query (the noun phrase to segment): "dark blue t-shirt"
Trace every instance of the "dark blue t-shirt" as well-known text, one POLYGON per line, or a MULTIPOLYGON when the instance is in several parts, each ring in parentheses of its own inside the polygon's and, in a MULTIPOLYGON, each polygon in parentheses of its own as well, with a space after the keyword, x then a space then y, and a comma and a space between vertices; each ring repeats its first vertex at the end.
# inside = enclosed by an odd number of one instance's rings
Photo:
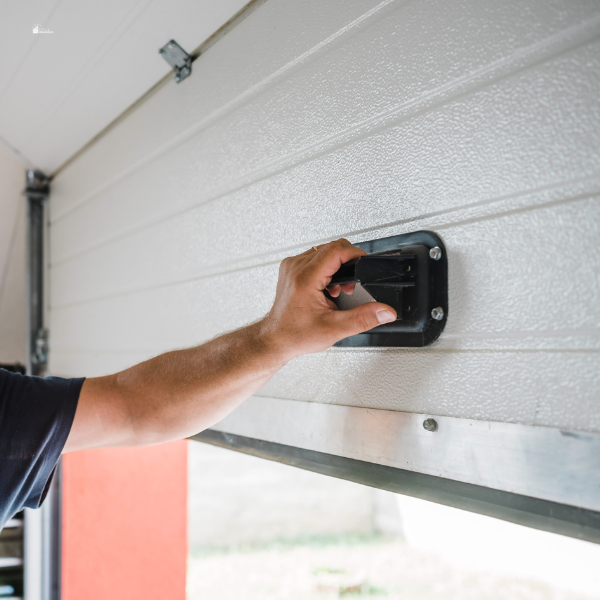
POLYGON ((73 422, 80 392, 84 379, 43 378, 26 376, 0 369, 0 530, 11 517, 25 507, 36 508, 43 502, 57 462, 64 447, 73 422))

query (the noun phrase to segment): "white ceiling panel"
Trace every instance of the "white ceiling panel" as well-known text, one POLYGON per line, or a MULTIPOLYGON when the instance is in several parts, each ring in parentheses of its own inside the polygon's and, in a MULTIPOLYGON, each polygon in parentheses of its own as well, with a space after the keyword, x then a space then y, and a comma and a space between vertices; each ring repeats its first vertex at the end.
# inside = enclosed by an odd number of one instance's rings
POLYGON ((0 136, 31 162, 48 173, 53 172, 169 72, 170 68, 157 51, 170 39, 174 39, 189 52, 200 45, 247 4, 247 0, 110 0, 99 3, 88 0, 56 0, 50 3, 38 0, 25 3, 3 4, 0 30, 0 136), (33 34, 33 24, 37 24, 53 33, 33 34))
POLYGON ((34 18, 38 19, 35 23, 41 22, 46 23, 61 0, 30 0, 26 2, 11 2, 4 0, 0 5, 0 57, 0 100, 3 96, 12 79, 16 74, 29 53, 40 38, 32 33, 34 18))

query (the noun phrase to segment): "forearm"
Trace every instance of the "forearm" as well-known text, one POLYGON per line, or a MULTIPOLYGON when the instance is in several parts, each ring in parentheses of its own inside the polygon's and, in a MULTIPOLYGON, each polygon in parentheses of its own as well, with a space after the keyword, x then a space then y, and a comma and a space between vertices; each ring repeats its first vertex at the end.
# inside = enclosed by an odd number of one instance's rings
POLYGON ((261 323, 255 323, 193 348, 168 352, 108 377, 87 379, 84 385, 89 410, 104 410, 96 419, 91 419, 85 408, 76 416, 102 427, 105 433, 98 434, 99 444, 90 444, 89 435, 94 435, 94 431, 88 431, 87 440, 72 439, 67 451, 81 447, 118 445, 129 446, 155 444, 190 436, 214 424, 263 386, 286 361, 280 353, 264 342, 261 333, 261 323), (112 403, 98 402, 100 398, 113 398, 112 403))
POLYGON ((142 444, 157 443, 189 436, 214 424, 263 386, 285 362, 261 340, 260 322, 224 335, 198 347, 170 352, 135 366, 117 375, 116 382, 127 408, 135 438, 142 444))

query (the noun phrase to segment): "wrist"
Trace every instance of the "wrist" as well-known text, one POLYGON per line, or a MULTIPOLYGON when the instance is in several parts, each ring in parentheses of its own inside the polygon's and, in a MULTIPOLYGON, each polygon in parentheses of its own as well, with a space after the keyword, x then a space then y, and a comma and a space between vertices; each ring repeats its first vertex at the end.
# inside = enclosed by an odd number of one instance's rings
POLYGON ((255 334, 257 341, 261 348, 262 352, 273 365, 278 369, 282 367, 295 356, 290 351, 290 346, 286 341, 283 336, 272 324, 267 316, 253 325, 256 329, 255 334))

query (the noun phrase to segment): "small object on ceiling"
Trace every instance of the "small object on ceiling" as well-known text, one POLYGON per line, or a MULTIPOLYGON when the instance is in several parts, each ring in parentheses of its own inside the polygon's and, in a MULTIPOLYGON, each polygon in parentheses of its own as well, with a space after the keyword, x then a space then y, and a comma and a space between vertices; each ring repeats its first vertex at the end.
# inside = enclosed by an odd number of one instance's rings
POLYGON ((187 53, 175 40, 170 40, 167 44, 160 49, 159 52, 175 72, 175 79, 177 83, 181 82, 191 74, 192 68, 192 56, 187 53))

